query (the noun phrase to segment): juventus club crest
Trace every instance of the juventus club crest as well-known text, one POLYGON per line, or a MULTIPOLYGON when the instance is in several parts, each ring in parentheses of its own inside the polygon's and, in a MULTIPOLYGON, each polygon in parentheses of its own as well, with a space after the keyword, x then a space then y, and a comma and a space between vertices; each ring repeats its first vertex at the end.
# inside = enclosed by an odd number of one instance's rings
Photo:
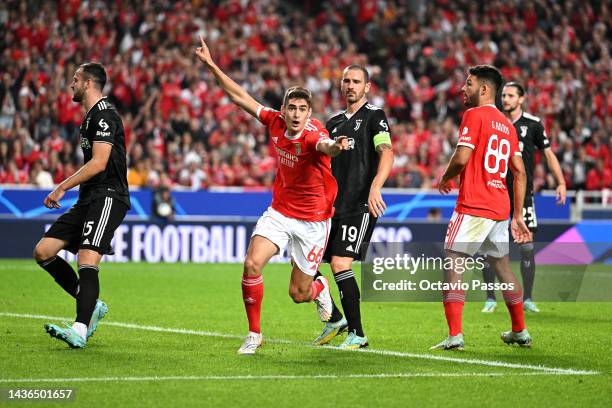
POLYGON ((361 124, 362 120, 363 119, 357 119, 356 121, 356 125, 354 129, 354 131, 357 131, 359 128, 361 124))
POLYGON ((299 155, 301 152, 301 144, 299 143, 294 143, 294 144, 296 155, 299 155))
POLYGON ((523 138, 525 138, 527 134, 528 127, 526 126, 520 126, 521 136, 523 138))

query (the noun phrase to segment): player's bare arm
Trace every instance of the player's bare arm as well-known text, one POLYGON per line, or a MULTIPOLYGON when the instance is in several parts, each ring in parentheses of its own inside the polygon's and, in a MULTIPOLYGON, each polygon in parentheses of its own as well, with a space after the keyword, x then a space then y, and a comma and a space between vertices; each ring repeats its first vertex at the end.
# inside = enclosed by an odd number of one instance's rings
POLYGON ((67 191, 78 185, 83 183, 105 170, 112 150, 112 144, 101 142, 94 142, 92 149, 92 159, 83 165, 80 169, 57 186, 44 200, 44 205, 48 208, 60 208, 59 202, 67 191))
POLYGON ((560 205, 564 205, 566 201, 566 196, 567 194, 565 180, 559 163, 557 158, 550 147, 543 150, 547 161, 548 166, 553 174, 557 182, 556 194, 557 204, 560 205))
POLYGON ((441 194, 448 194, 452 190, 452 186, 451 182, 461 173, 467 164, 471 156, 473 150, 469 147, 465 146, 458 146, 453 154, 445 172, 438 183, 438 189, 441 194))
POLYGON ((335 140, 329 139, 325 139, 317 143, 316 150, 329 156, 334 157, 340 154, 343 150, 347 150, 349 146, 348 139, 346 136, 338 136, 335 140))
POLYGON ((376 146, 376 149, 379 155, 379 163, 377 168, 377 172, 372 182, 368 198, 368 207, 371 214, 376 217, 382 216, 387 207, 382 197, 381 190, 385 182, 389 175, 393 165, 394 159, 394 154, 390 143, 382 143, 376 146))
POLYGON ((515 242, 520 243, 530 242, 532 239, 531 233, 527 227, 523 219, 523 208, 525 197, 527 179, 522 156, 511 156, 509 164, 513 177, 513 189, 514 193, 513 202, 514 209, 513 214, 513 218, 511 222, 511 231, 515 242))
POLYGON ((257 111, 260 104, 239 85, 228 76, 216 65, 211 56, 209 48, 202 37, 200 35, 200 46, 196 50, 197 57, 204 63, 206 67, 215 77, 219 84, 230 98, 232 102, 257 119, 257 111))

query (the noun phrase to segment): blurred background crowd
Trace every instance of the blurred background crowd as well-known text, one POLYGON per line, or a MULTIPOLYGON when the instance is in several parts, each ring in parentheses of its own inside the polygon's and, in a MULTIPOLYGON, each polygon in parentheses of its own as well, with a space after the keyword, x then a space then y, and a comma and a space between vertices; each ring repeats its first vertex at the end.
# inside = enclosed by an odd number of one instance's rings
MULTIPOLYGON (((432 188, 453 152, 463 108, 460 92, 468 65, 488 62, 500 68, 506 80, 518 80, 528 89, 525 110, 542 118, 553 150, 561 163, 568 189, 598 190, 612 187, 612 148, 611 13, 609 1, 344 0, 299 2, 230 0, 178 2, 166 0, 114 1, 8 1, 0 5, 0 184, 32 184, 49 187, 75 172, 83 161, 77 131, 84 113, 74 101, 69 87, 77 64, 91 60, 102 62, 108 69, 109 79, 105 91, 123 116, 129 160, 129 184, 142 187, 179 186, 195 189, 223 186, 270 187, 276 164, 263 126, 234 107, 194 56, 198 33, 205 37, 218 64, 261 103, 279 109, 285 88, 302 83, 314 93, 313 115, 324 122, 344 106, 338 87, 343 67, 353 62, 366 66, 372 75, 371 103, 384 108, 390 120, 396 160, 387 187, 432 188)), ((555 184, 542 157, 538 156, 534 177, 535 190, 554 188, 555 184)))

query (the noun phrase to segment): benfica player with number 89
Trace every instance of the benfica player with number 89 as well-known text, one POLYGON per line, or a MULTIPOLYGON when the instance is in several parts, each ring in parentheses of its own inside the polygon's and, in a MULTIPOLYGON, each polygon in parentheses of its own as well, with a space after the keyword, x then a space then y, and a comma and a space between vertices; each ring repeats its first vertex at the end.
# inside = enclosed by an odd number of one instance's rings
POLYGON ((287 248, 293 264, 290 281, 289 294, 295 303, 316 301, 321 321, 329 321, 332 311, 332 303, 327 280, 322 276, 314 278, 323 256, 329 234, 334 201, 337 194, 337 184, 331 172, 331 157, 349 148, 346 136, 332 141, 325 127, 315 119, 311 119, 311 93, 302 87, 291 87, 286 91, 280 112, 261 105, 216 65, 204 40, 200 36, 200 44, 195 53, 233 102, 266 126, 278 157, 278 166, 274 184, 271 205, 258 221, 250 241, 244 264, 242 283, 243 298, 249 326, 249 332, 243 344, 238 350, 238 354, 254 354, 261 345, 260 315, 263 292, 262 270, 272 257, 287 248))
MULTIPOLYGON (((463 115, 457 147, 445 172, 438 184, 439 191, 444 194, 451 192, 452 180, 460 174, 460 187, 456 207, 448 227, 445 242, 446 257, 453 260, 453 265, 464 265, 459 258, 474 255, 478 252, 488 257, 489 263, 501 282, 507 285, 508 289, 502 291, 512 322, 512 330, 501 333, 501 339, 508 344, 517 343, 522 346, 530 346, 532 341, 525 326, 521 287, 510 267, 508 256, 509 249, 508 222, 510 211, 506 182, 506 174, 511 171, 514 179, 513 216, 511 224, 512 235, 517 243, 526 242, 531 237, 523 218, 523 208, 526 185, 526 176, 515 129, 508 119, 495 107, 495 97, 504 80, 498 69, 489 65, 479 65, 469 68, 469 74, 463 87, 464 103, 469 108, 463 115)), ((446 318, 449 328, 449 336, 431 349, 463 349, 462 314, 466 291, 461 289, 462 275, 451 268, 445 271, 445 289, 442 294, 446 318)))

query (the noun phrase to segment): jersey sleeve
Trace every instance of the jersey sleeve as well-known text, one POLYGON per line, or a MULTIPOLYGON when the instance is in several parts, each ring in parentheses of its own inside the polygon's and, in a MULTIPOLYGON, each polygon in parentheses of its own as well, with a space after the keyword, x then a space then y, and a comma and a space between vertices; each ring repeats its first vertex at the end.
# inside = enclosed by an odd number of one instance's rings
POLYGON ((318 144, 322 142, 327 143, 333 143, 333 141, 330 137, 328 130, 324 127, 322 123, 315 119, 311 119, 308 126, 314 126, 316 130, 309 132, 309 137, 306 139, 310 149, 316 150, 318 144))
POLYGON ((391 145, 391 138, 390 127, 386 115, 382 109, 377 109, 371 112, 373 112, 372 118, 369 122, 369 134, 372 138, 373 143, 375 148, 383 144, 391 145))
POLYGON ((94 115, 91 122, 88 127, 89 139, 93 142, 107 143, 113 145, 115 142, 116 137, 116 132, 118 128, 117 120, 110 110, 103 110, 94 115))
POLYGON ((459 132, 460 132, 458 141, 457 146, 465 146, 474 149, 478 142, 481 127, 482 123, 482 119, 478 113, 479 112, 472 109, 468 109, 464 114, 461 123, 459 132))
POLYGON ((268 127, 276 118, 280 116, 280 112, 271 108, 259 105, 257 112, 257 117, 260 122, 268 127))
POLYGON ((544 128, 542 123, 537 122, 534 127, 534 143, 538 149, 543 150, 550 147, 550 144, 548 139, 544 128))

